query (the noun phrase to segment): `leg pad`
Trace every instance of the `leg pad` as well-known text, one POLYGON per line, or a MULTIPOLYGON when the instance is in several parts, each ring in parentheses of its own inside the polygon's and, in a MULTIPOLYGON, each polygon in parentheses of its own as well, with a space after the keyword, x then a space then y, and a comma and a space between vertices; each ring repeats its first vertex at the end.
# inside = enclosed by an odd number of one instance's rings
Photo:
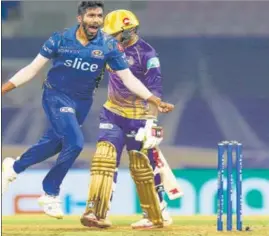
POLYGON ((130 163, 130 167, 131 175, 136 185, 137 190, 140 200, 141 207, 146 214, 148 218, 154 225, 163 226, 163 221, 159 203, 155 188, 154 178, 154 174, 148 158, 144 153, 137 151, 129 151, 130 163))
POLYGON ((113 180, 114 174, 116 170, 116 160, 117 154, 115 146, 108 142, 102 141, 97 144, 97 149, 92 161, 91 174, 91 180, 89 189, 89 193, 86 212, 90 213, 94 213, 98 219, 105 219, 109 208, 112 191, 113 180))

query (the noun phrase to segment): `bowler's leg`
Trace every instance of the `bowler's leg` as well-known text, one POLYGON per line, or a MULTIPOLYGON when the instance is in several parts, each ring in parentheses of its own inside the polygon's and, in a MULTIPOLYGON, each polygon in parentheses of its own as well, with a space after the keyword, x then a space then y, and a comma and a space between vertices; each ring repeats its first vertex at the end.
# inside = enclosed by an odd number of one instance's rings
POLYGON ((61 184, 68 171, 82 150, 84 142, 83 135, 79 124, 76 115, 76 109, 77 107, 75 101, 70 98, 64 94, 56 91, 52 89, 45 89, 43 99, 43 107, 55 133, 59 137, 61 141, 62 148, 55 165, 51 169, 46 176, 43 181, 43 188, 46 194, 55 196, 59 195, 60 187, 61 184))
POLYGON ((24 153, 21 156, 14 164, 14 169, 16 173, 20 173, 22 172, 29 167, 33 165, 41 162, 51 157, 60 152, 62 145, 61 140, 55 133, 52 129, 49 129, 39 141, 39 142, 35 144, 31 147, 24 153))

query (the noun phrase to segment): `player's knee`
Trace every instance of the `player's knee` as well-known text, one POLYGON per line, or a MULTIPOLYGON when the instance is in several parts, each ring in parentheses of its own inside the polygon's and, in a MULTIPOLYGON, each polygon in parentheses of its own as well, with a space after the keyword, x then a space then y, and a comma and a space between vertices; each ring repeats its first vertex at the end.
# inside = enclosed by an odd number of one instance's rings
POLYGON ((69 148, 72 152, 80 153, 82 150, 84 146, 84 139, 82 135, 78 135, 74 137, 73 136, 71 140, 69 139, 67 143, 66 143, 69 148))
POLYGON ((94 159, 95 157, 100 158, 106 158, 115 159, 116 162, 117 156, 117 151, 115 147, 112 143, 105 141, 99 141, 97 144, 96 153, 95 151, 94 159))
POLYGON ((154 176, 152 167, 150 165, 148 157, 142 152, 141 152, 134 150, 128 152, 130 161, 129 163, 129 167, 133 178, 138 178, 142 177, 142 179, 152 179, 153 177, 154 176))
POLYGON ((71 146, 73 147, 71 147, 74 152, 79 153, 83 150, 83 148, 84 144, 82 143, 77 143, 73 145, 71 146))
POLYGON ((82 136, 81 138, 77 139, 72 145, 73 149, 80 153, 82 150, 84 146, 84 140, 82 136))

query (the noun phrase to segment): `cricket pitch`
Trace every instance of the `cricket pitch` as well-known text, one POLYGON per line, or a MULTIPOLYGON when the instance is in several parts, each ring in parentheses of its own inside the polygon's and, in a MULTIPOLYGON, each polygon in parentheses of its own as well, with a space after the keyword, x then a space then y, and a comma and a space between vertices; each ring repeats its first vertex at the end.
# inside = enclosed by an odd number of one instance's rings
MULTIPOLYGON (((141 216, 114 216, 110 217, 113 223, 112 227, 108 229, 87 228, 81 225, 79 220, 80 216, 67 216, 62 220, 58 220, 42 215, 17 215, 15 216, 8 216, 2 217, 2 235, 6 236, 82 236, 90 235, 97 236, 165 236, 174 236, 178 235, 185 236, 214 236, 216 235, 221 236, 228 235, 235 236, 239 235, 260 236, 269 236, 269 216, 245 217, 243 219, 243 225, 244 229, 242 233, 235 230, 231 232, 216 232, 216 216, 181 216, 173 217, 174 221, 173 225, 168 227, 152 230, 131 230, 130 223, 140 219, 141 216), (246 231, 246 227, 251 229, 246 231)), ((234 224, 234 230, 235 228, 235 222, 234 224)))

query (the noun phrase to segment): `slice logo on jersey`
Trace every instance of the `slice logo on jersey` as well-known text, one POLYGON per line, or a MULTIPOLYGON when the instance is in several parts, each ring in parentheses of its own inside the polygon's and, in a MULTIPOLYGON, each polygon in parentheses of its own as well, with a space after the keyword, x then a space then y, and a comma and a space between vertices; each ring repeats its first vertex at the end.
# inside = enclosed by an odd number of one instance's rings
POLYGON ((65 66, 71 68, 79 70, 86 71, 96 72, 98 68, 98 65, 96 64, 91 64, 88 62, 83 61, 82 58, 76 58, 73 60, 66 60, 64 63, 65 66))
POLYGON ((61 107, 60 110, 60 112, 67 113, 75 113, 75 110, 71 107, 61 107))
POLYGON ((102 51, 100 50, 93 50, 91 54, 92 54, 92 57, 99 58, 104 58, 104 55, 102 51))
POLYGON ((124 52, 124 50, 123 46, 119 43, 117 43, 117 47, 120 52, 124 52))
POLYGON ((160 67, 160 62, 158 58, 156 57, 152 57, 154 58, 150 58, 147 62, 147 70, 151 69, 152 68, 156 68, 160 67))
POLYGON ((123 24, 125 25, 129 25, 130 23, 130 19, 126 17, 123 19, 123 24))

